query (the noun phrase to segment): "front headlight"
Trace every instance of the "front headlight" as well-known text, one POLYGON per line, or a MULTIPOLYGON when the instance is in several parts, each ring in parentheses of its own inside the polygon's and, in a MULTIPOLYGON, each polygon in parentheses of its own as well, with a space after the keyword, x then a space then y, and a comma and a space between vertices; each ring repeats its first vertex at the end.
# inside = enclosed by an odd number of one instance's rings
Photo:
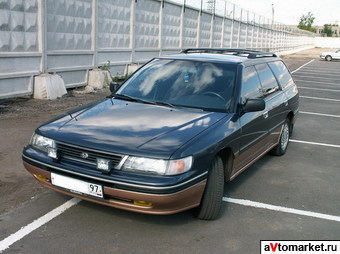
POLYGON ((140 171, 148 173, 155 173, 161 175, 175 175, 183 173, 187 171, 191 168, 192 164, 192 158, 191 156, 184 158, 176 160, 171 160, 153 159, 141 157, 137 157, 129 156, 124 163, 121 170, 130 171, 140 171))
POLYGON ((55 141, 52 139, 39 135, 35 133, 34 133, 31 139, 30 144, 37 149, 41 150, 42 151, 47 153, 48 152, 48 148, 52 148, 55 149, 56 147, 55 141))

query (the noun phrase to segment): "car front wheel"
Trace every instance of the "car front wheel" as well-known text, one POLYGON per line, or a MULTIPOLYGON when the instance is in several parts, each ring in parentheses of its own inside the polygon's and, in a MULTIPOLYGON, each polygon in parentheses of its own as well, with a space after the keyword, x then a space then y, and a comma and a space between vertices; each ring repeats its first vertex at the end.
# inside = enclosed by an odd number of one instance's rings
POLYGON ((332 57, 328 55, 325 57, 325 60, 330 61, 332 60, 332 57))
POLYGON ((200 206, 197 208, 196 213, 197 218, 204 220, 213 220, 217 218, 220 213, 224 188, 224 169, 222 159, 218 156, 216 156, 211 165, 209 172, 206 186, 200 206))

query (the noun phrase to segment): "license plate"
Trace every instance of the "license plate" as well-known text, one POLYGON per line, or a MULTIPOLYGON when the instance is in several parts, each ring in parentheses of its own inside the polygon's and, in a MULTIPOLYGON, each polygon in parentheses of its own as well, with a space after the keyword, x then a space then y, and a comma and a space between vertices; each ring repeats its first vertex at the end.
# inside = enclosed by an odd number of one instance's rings
POLYGON ((102 185, 95 184, 72 178, 53 173, 51 173, 51 181, 53 185, 64 188, 68 189, 72 192, 80 194, 85 194, 97 197, 103 198, 103 190, 102 185))

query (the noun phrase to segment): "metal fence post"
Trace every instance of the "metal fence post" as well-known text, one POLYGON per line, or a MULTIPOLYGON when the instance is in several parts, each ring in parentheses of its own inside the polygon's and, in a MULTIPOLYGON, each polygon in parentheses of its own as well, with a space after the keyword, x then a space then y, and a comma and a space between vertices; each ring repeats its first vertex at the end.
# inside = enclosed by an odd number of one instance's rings
POLYGON ((239 48, 240 40, 241 30, 242 16, 243 12, 242 14, 243 9, 241 9, 241 13, 239 22, 238 31, 237 44, 237 48, 239 48))
POLYGON ((163 38, 163 14, 165 6, 164 5, 164 0, 161 1, 159 16, 159 41, 158 45, 159 51, 159 55, 162 55, 163 45, 162 36, 163 38))
POLYGON ((278 24, 278 34, 279 46, 279 50, 282 50, 283 46, 282 48, 282 25, 280 24, 278 24))
POLYGON ((224 12, 222 24, 222 29, 221 33, 222 31, 221 38, 220 47, 223 48, 223 44, 225 37, 225 27, 226 11, 226 1, 224 1, 225 5, 224 8, 224 12))
POLYGON ((183 49, 183 45, 184 31, 184 23, 185 3, 186 5, 185 1, 186 0, 184 0, 184 4, 182 6, 181 16, 180 23, 180 43, 179 45, 181 51, 183 49))
POLYGON ((284 25, 282 25, 282 48, 285 49, 286 45, 285 46, 286 32, 286 26, 284 25))
POLYGON ((213 43, 214 31, 214 24, 215 14, 214 12, 211 16, 211 20, 210 25, 211 26, 210 29, 210 43, 209 41, 210 47, 213 47, 213 43))
POLYGON ((246 25, 245 42, 245 48, 248 48, 248 39, 249 25, 249 11, 247 11, 247 17, 246 15, 247 20, 246 25))
POLYGON ((254 14, 252 22, 252 26, 251 24, 252 28, 251 39, 251 47, 253 50, 254 44, 254 37, 255 23, 255 12, 254 14))
POLYGON ((202 12, 203 0, 201 0, 201 6, 199 11, 198 20, 197 32, 197 36, 196 47, 200 47, 200 42, 201 36, 200 32, 201 28, 201 20, 202 12))
POLYGON ((46 0, 40 0, 36 3, 38 4, 38 11, 37 15, 38 21, 38 50, 41 54, 40 69, 39 71, 42 73, 45 73, 47 68, 46 49, 46 36, 47 32, 46 19, 46 0))
POLYGON ((136 17, 136 5, 137 1, 136 0, 132 0, 131 2, 130 11, 130 44, 131 54, 130 63, 135 63, 135 43, 136 45, 135 38, 135 33, 136 27, 135 23, 136 17))
POLYGON ((98 67, 99 63, 98 62, 98 56, 97 58, 98 52, 98 43, 97 45, 98 37, 98 7, 97 0, 92 0, 92 26, 93 28, 91 33, 92 47, 91 47, 93 51, 93 68, 94 68, 98 67))
POLYGON ((276 43, 275 38, 276 34, 275 29, 275 25, 273 21, 273 24, 271 28, 271 34, 270 47, 270 51, 274 51, 276 48, 276 43))
POLYGON ((256 49, 260 48, 259 47, 259 34, 260 26, 261 16, 259 16, 259 18, 257 26, 257 30, 256 43, 256 49))
POLYGON ((261 36, 262 34, 261 38, 262 36, 261 41, 261 50, 264 50, 264 32, 265 34, 264 26, 264 22, 262 26, 262 29, 261 36))
MULTIPOLYGON (((266 30, 266 51, 270 51, 271 43, 271 33, 270 26, 268 26, 266 30)), ((268 21, 269 23, 269 20, 268 21)))
POLYGON ((234 28, 235 12, 235 4, 233 4, 233 13, 231 26, 230 41, 230 48, 234 47, 232 45, 234 33, 234 28))

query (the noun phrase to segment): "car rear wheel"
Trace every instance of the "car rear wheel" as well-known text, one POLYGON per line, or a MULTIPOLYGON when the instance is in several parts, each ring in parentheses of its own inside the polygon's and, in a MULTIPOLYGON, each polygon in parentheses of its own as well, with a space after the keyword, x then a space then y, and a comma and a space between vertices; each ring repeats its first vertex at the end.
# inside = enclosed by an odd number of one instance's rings
POLYGON ((332 57, 329 55, 328 54, 325 58, 325 60, 330 61, 332 60, 332 57))
POLYGON ((283 126, 280 137, 279 142, 276 147, 275 147, 271 150, 271 154, 278 156, 281 156, 285 154, 287 149, 291 132, 290 129, 291 129, 291 125, 289 120, 287 119, 283 125, 283 126))
POLYGON ((221 208, 224 188, 224 169, 222 159, 218 156, 216 156, 211 165, 209 172, 206 186, 200 206, 196 210, 196 214, 197 218, 204 220, 214 220, 219 216, 221 208))

